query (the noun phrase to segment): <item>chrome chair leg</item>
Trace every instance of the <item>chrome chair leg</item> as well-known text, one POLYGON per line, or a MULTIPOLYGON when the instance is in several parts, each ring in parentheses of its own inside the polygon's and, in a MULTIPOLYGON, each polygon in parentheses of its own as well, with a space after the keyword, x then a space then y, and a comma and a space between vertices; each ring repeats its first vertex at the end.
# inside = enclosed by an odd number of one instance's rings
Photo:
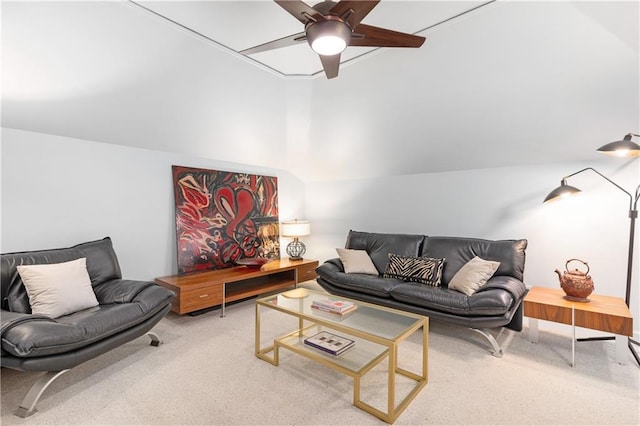
POLYGON ((485 328, 479 329, 474 328, 470 328, 470 330, 474 331, 480 334, 486 338, 489 342, 493 348, 492 355, 499 358, 503 357, 503 352, 500 346, 494 337, 489 331, 489 330, 485 328))
POLYGON ((151 342, 150 345, 156 347, 163 343, 163 342, 158 335, 154 332, 148 332, 145 334, 151 338, 151 342))
POLYGON ((31 388, 14 414, 19 417, 25 418, 34 414, 37 410, 35 407, 42 394, 53 381, 63 374, 70 370, 66 369, 61 371, 50 371, 41 376, 31 388))

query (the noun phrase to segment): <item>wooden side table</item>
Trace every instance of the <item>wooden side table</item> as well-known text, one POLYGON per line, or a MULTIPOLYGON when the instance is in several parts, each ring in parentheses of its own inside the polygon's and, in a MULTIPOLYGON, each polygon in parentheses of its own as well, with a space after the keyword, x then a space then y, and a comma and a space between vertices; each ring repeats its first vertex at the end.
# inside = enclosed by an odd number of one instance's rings
POLYGON ((633 319, 627 306, 622 298, 591 294, 588 298, 591 302, 575 302, 564 299, 564 293, 561 289, 537 287, 532 287, 524 299, 524 315, 529 317, 529 337, 532 342, 538 343, 538 319, 572 325, 572 356, 571 365, 575 367, 575 327, 577 326, 611 333, 615 335, 616 355, 616 362, 624 365, 626 358, 626 349, 628 345, 628 337, 633 335, 633 319))

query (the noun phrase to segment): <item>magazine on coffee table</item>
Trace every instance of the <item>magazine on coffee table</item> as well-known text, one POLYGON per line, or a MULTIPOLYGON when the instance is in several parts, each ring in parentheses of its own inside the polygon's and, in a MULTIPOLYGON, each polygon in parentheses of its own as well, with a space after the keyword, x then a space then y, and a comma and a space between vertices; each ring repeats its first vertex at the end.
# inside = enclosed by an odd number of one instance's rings
POLYGON ((349 307, 341 311, 331 310, 333 309, 328 309, 319 305, 312 304, 312 309, 313 309, 317 312, 325 312, 329 313, 333 315, 342 316, 349 314, 357 310, 358 306, 356 305, 352 305, 349 307))
POLYGON ((305 344, 333 355, 339 355, 355 345, 355 341, 353 340, 324 331, 321 332, 309 337, 304 340, 305 344))
POLYGON ((339 313, 343 313, 350 310, 357 308, 357 305, 350 301, 340 300, 322 299, 320 300, 314 300, 312 303, 312 307, 318 309, 331 312, 339 313))

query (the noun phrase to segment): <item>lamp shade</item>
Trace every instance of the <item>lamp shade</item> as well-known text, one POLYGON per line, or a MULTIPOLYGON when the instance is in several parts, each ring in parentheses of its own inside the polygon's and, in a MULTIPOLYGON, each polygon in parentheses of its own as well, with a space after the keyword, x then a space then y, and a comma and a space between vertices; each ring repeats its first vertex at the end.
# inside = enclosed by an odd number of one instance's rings
POLYGON ((283 237, 298 237, 307 236, 311 234, 310 229, 310 223, 307 221, 300 221, 296 220, 294 221, 290 221, 282 222, 280 230, 283 237))
POLYGON ((623 157, 631 157, 640 156, 640 145, 639 145, 631 140, 634 134, 629 133, 625 136, 623 140, 612 142, 602 146, 597 151, 605 154, 614 156, 623 157))
POLYGON ((565 184, 567 183, 563 180, 560 186, 555 189, 548 194, 544 200, 544 203, 562 198, 563 198, 577 194, 581 192, 581 190, 575 187, 565 184))

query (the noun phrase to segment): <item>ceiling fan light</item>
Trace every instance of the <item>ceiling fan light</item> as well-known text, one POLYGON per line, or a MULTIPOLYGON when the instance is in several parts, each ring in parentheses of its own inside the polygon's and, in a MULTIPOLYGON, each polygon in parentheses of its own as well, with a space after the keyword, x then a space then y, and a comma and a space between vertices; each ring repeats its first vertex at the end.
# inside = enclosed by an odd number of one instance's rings
POLYGON ((341 21, 337 20, 327 20, 313 23, 307 27, 306 32, 308 41, 312 49, 317 53, 321 55, 331 56, 339 54, 346 49, 351 37, 351 30, 348 25, 341 21))
POLYGON ((339 37, 335 36, 328 35, 319 37, 314 40, 311 45, 312 49, 317 53, 321 55, 335 55, 340 53, 345 50, 346 46, 346 42, 339 37))

